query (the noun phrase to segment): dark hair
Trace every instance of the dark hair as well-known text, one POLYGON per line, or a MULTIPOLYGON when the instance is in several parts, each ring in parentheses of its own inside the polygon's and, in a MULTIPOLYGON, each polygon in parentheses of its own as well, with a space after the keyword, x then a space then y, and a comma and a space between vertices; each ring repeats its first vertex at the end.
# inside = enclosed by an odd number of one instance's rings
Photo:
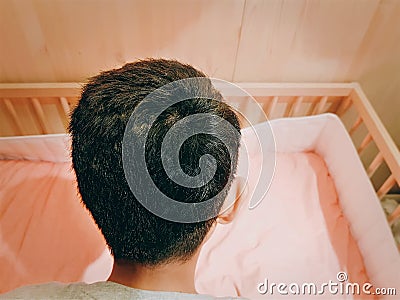
MULTIPOLYGON (((115 259, 130 261, 148 266, 153 266, 175 260, 185 260, 191 257, 201 244, 215 219, 192 223, 179 223, 163 219, 153 214, 138 202, 129 187, 124 174, 122 159, 122 141, 129 118, 137 106, 144 98, 155 90, 169 83, 186 78, 205 77, 203 73, 190 66, 174 60, 156 59, 146 59, 127 64, 120 68, 107 71, 91 78, 83 89, 80 100, 72 114, 69 129, 72 136, 72 160, 82 200, 100 229, 115 259)), ((218 163, 218 169, 205 189, 187 189, 185 193, 173 186, 162 170, 161 157, 148 156, 146 162, 154 182, 162 191, 178 201, 202 202, 216 195, 225 187, 230 187, 236 169, 240 134, 230 139, 235 153, 229 155, 221 141, 209 134, 197 134, 196 138, 188 139, 180 150, 180 163, 183 171, 192 176, 197 173, 198 158, 207 153, 214 157, 218 163)), ((197 98, 180 102, 168 108, 158 117, 146 142, 146 149, 158 149, 162 142, 162 138, 173 124, 188 115, 200 113, 208 113, 225 119, 240 133, 239 120, 233 110, 224 102, 221 95, 210 83, 208 87, 200 86, 190 88, 205 88, 211 99, 197 98)), ((217 122, 208 121, 204 125, 212 128, 216 133, 220 129, 217 122)), ((219 210, 227 194, 220 193, 219 210)), ((134 135, 142 134, 139 129, 134 135)))

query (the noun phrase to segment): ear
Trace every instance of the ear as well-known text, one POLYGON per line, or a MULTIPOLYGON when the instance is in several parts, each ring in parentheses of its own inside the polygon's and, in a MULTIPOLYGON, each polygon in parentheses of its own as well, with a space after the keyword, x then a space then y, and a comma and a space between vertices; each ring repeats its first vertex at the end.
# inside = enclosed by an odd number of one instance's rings
POLYGON ((241 205, 246 197, 247 193, 247 182, 242 176, 237 176, 233 181, 227 197, 221 210, 221 212, 217 218, 217 222, 221 224, 227 224, 231 222, 235 217, 240 209, 241 205))

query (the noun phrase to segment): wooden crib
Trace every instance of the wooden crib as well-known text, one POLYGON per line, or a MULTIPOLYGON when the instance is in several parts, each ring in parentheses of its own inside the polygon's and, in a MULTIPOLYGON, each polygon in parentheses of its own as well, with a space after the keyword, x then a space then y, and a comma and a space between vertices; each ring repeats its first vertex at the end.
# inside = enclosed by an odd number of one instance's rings
MULTIPOLYGON (((351 137, 378 196, 381 200, 390 190, 398 191, 400 183, 400 152, 375 112, 361 88, 357 83, 252 83, 241 83, 237 85, 250 94, 259 104, 269 119, 304 116, 314 115, 328 112, 336 114, 342 119, 351 137)), ((65 133, 71 109, 78 101, 82 85, 77 83, 34 83, 30 84, 0 84, 0 136, 12 136, 65 133)), ((248 96, 239 96, 226 91, 222 91, 228 102, 242 112, 248 110, 248 105, 251 101, 248 96)), ((390 225, 400 216, 400 205, 387 219, 390 225)))

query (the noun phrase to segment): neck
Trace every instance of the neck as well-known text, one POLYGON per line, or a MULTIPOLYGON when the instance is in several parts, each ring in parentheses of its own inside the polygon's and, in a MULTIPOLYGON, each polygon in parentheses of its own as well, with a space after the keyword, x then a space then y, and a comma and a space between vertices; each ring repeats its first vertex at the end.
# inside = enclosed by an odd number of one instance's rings
POLYGON ((189 260, 185 262, 176 262, 154 267, 146 267, 139 264, 128 262, 115 261, 111 275, 108 280, 117 283, 127 286, 139 289, 157 291, 179 292, 186 293, 196 294, 194 282, 195 269, 198 256, 197 254, 189 260))

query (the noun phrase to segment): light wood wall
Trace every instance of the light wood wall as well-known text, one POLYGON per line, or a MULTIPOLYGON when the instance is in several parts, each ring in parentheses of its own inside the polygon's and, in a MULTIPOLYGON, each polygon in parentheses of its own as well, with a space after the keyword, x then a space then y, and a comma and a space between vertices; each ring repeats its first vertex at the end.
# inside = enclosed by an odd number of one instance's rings
POLYGON ((175 58, 193 64, 212 76, 236 82, 250 81, 259 82, 338 82, 359 81, 376 110, 396 142, 400 146, 400 0, 188 0, 147 0, 140 1, 118 0, 0 0, 0 82, 81 82, 100 71, 119 66, 126 62, 145 57, 166 57, 175 58))

